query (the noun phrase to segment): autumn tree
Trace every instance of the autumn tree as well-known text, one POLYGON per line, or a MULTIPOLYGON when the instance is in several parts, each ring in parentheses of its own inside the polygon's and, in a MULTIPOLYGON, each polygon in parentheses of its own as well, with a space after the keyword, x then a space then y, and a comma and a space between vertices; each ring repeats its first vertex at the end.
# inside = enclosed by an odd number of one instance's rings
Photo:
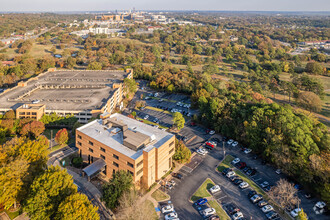
POLYGON ((61 202, 58 208, 55 219, 62 220, 62 219, 73 220, 77 219, 92 220, 96 220, 100 219, 99 215, 97 212, 98 208, 92 205, 92 204, 88 199, 86 195, 79 193, 74 193, 66 198, 65 200, 61 202))
POLYGON ((280 179, 277 183, 275 187, 273 187, 269 193, 269 196, 273 199, 279 204, 282 209, 284 209, 287 207, 293 207, 299 202, 299 198, 297 196, 297 189, 293 186, 295 185, 291 183, 284 179, 280 179))
POLYGON ((31 122, 26 124, 22 127, 21 134, 22 135, 27 136, 25 135, 31 134, 35 137, 37 137, 42 133, 44 132, 45 128, 44 123, 39 121, 33 121, 31 122))
POLYGON ((173 119, 174 127, 175 125, 177 129, 180 130, 184 127, 185 121, 185 120, 183 116, 180 112, 175 112, 173 115, 173 119))
POLYGON ((298 212, 298 214, 297 219, 300 220, 308 220, 308 216, 307 215, 303 210, 302 208, 301 211, 298 212))
POLYGON ((321 111, 322 107, 322 102, 318 95, 312 92, 300 92, 298 96, 297 101, 300 106, 310 111, 310 112, 312 111, 317 112, 321 111))
POLYGON ((68 137, 68 133, 66 129, 65 128, 60 130, 56 133, 55 138, 55 140, 58 144, 62 146, 67 143, 69 138, 68 137))
MULTIPOLYGON (((57 214, 58 209, 60 204, 68 197, 73 194, 77 192, 77 188, 74 184, 72 178, 65 169, 63 171, 59 166, 55 167, 51 166, 46 170, 40 176, 34 180, 33 184, 31 184, 30 194, 27 200, 25 210, 28 214, 31 219, 42 220, 46 220, 53 219, 57 214)), ((61 210, 65 209, 63 206, 63 205, 61 210)))

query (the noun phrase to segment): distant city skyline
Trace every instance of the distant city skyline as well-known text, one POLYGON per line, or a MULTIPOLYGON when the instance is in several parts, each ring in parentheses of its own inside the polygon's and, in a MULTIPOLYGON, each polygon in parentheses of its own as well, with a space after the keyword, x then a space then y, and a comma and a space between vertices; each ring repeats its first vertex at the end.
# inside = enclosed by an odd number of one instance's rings
POLYGON ((2 0, 0 11, 6 12, 15 11, 21 11, 19 12, 30 11, 52 12, 61 11, 98 11, 127 10, 135 8, 137 10, 203 10, 236 11, 324 11, 330 11, 330 0, 275 0, 236 0, 232 1, 224 0, 168 0, 164 1, 156 0, 55 0, 16 0, 6 1, 2 0))

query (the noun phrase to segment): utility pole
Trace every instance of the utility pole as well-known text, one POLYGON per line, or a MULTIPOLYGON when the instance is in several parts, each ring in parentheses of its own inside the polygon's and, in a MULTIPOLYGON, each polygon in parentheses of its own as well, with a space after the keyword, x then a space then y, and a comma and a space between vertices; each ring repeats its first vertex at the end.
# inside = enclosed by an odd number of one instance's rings
POLYGON ((224 144, 225 141, 223 137, 222 136, 223 149, 224 159, 225 157, 226 152, 225 149, 225 142, 224 144))
POLYGON ((53 135, 53 130, 51 130, 51 138, 50 143, 51 149, 52 151, 52 141, 53 137, 52 139, 53 135))

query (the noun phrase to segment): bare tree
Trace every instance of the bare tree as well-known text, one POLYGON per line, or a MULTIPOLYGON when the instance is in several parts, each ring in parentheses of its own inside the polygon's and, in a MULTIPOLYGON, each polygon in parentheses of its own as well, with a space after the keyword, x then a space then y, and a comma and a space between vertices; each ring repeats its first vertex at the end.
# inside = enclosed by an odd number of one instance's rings
POLYGON ((287 207, 293 208, 299 201, 299 199, 297 196, 297 190, 292 183, 289 182, 284 179, 280 179, 277 183, 277 185, 269 192, 269 196, 274 200, 284 209, 287 207))
POLYGON ((142 203, 139 202, 141 197, 137 191, 135 190, 131 190, 123 193, 119 200, 120 206, 118 207, 118 211, 117 216, 116 214, 117 219, 124 220, 154 220, 155 218, 154 213, 151 213, 151 209, 149 209, 147 205, 144 202, 142 203))

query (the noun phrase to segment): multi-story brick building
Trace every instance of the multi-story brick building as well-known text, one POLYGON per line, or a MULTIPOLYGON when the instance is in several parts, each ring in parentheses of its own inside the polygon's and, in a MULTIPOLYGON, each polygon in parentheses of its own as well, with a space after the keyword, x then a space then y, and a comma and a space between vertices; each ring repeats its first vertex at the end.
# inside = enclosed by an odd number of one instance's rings
POLYGON ((139 183, 146 187, 150 187, 154 182, 158 180, 172 168, 172 157, 175 152, 175 136, 167 132, 143 123, 131 118, 116 113, 103 118, 104 119, 95 120, 81 127, 76 130, 76 145, 79 149, 79 153, 83 160, 91 165, 85 168, 84 172, 90 177, 101 171, 110 179, 113 172, 120 170, 125 170, 132 174, 134 182, 139 183))

